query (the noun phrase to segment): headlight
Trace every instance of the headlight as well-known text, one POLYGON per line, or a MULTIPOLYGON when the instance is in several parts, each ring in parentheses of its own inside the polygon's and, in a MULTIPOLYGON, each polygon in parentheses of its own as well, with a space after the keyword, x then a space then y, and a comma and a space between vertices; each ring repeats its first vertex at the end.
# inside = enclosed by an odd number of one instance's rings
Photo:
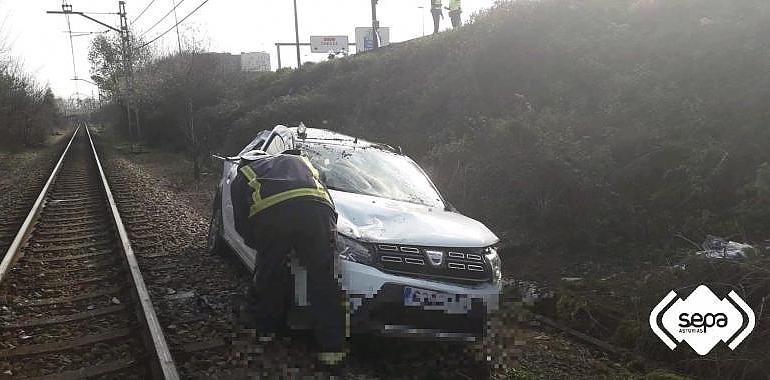
POLYGON ((485 250, 485 256, 491 267, 494 281, 497 282, 501 281, 502 277, 501 266, 501 260, 497 252, 496 248, 490 247, 485 250))
POLYGON ((340 258, 350 261, 370 265, 372 259, 370 250, 366 246, 359 242, 341 234, 337 234, 337 250, 340 258))

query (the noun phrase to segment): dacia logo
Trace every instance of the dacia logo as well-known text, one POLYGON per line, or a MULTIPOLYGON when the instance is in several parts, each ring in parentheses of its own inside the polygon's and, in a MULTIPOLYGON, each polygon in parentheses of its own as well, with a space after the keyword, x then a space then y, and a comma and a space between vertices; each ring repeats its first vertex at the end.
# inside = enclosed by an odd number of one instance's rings
POLYGON ((755 316, 753 311, 733 290, 721 301, 706 285, 700 285, 684 300, 678 297, 673 290, 653 309, 650 315, 649 322, 653 332, 672 350, 676 348, 678 344, 684 341, 697 353, 702 356, 707 354, 721 341, 725 342, 732 351, 753 331, 755 324, 755 316))
POLYGON ((426 253, 429 259, 430 263, 434 266, 440 266, 443 262, 444 253, 440 251, 426 250, 426 253))

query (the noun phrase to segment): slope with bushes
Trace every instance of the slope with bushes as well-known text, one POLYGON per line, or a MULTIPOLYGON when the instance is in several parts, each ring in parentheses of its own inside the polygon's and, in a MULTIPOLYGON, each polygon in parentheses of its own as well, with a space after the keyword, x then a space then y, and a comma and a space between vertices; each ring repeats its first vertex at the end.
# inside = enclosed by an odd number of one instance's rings
POLYGON ((399 44, 374 52, 262 75, 233 74, 231 80, 216 82, 186 72, 187 86, 174 76, 163 76, 151 84, 142 103, 151 105, 142 122, 158 143, 174 142, 188 150, 188 140, 173 137, 188 127, 190 116, 201 116, 209 133, 205 150, 233 152, 258 131, 276 124, 306 123, 397 145, 427 167, 447 198, 461 210, 492 225, 509 247, 578 253, 638 252, 642 248, 670 243, 676 233, 699 238, 709 232, 749 240, 759 240, 770 225, 770 130, 766 125, 770 117, 766 102, 770 94, 769 3, 758 0, 609 1, 545 1, 503 3, 480 15, 462 29, 399 44), (195 96, 203 100, 192 105, 181 100, 195 96), (165 94, 165 103, 158 101, 158 94, 165 94))
POLYGON ((0 150, 15 150, 42 145, 45 141, 52 129, 60 124, 60 114, 53 94, 49 87, 42 86, 35 81, 32 76, 24 72, 21 66, 9 60, 0 58, 0 150))
POLYGON ((766 102, 770 95, 770 47, 766 36, 770 28, 770 3, 754 0, 732 1, 692 0, 676 2, 595 0, 523 2, 502 5, 482 15, 464 29, 402 44, 382 51, 259 78, 243 87, 241 98, 250 110, 237 118, 226 144, 233 151, 259 128, 300 121, 399 145, 426 165, 449 199, 462 210, 491 223, 511 246, 563 249, 576 252, 633 246, 660 245, 678 233, 699 238, 709 232, 749 239, 762 239, 769 224, 770 118, 766 102))
MULTIPOLYGON (((261 129, 300 122, 398 146, 426 167, 448 200, 464 213, 483 221, 502 237, 510 263, 521 266, 523 257, 534 251, 546 253, 535 260, 547 261, 558 253, 580 257, 586 266, 613 257, 628 267, 609 276, 599 270, 578 289, 562 289, 555 308, 556 317, 590 334, 704 377, 767 376, 767 315, 761 313, 770 284, 767 249, 760 247, 770 225, 770 53, 770 3, 762 0, 566 0, 504 2, 483 13, 459 30, 394 45, 372 52, 289 70, 259 74, 223 72, 208 55, 191 53, 158 59, 143 68, 141 123, 151 143, 184 151, 197 162, 209 152, 234 154, 261 129), (723 347, 707 359, 692 356, 686 346, 672 353, 648 330, 649 311, 669 289, 692 289, 700 283, 709 284, 721 296, 733 288, 758 312, 758 328, 739 350, 729 352, 723 347), (677 236, 699 241, 709 233, 758 244, 757 254, 743 261, 714 263, 692 256, 693 247, 677 236)), ((564 273, 558 263, 550 269, 557 278, 564 273)))

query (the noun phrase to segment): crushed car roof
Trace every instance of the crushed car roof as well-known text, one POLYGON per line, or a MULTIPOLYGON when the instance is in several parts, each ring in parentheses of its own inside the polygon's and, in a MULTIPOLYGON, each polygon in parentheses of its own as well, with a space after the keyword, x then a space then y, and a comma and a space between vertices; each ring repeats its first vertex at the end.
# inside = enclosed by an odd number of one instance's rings
MULTIPOLYGON (((318 141, 333 141, 341 144, 350 145, 380 145, 362 139, 329 130, 317 128, 308 128, 306 130, 307 137, 304 140, 313 142, 318 141)), ((295 135, 297 131, 297 127, 291 127, 289 128, 295 135)))
MULTIPOLYGON (((332 143, 336 145, 339 145, 363 148, 372 147, 391 151, 392 152, 397 153, 395 149, 391 146, 386 144, 372 142, 355 137, 324 129, 307 127, 306 130, 307 137, 304 139, 297 139, 301 142, 314 143, 332 143)), ((297 132, 297 127, 288 127, 289 130, 296 134, 297 132)))

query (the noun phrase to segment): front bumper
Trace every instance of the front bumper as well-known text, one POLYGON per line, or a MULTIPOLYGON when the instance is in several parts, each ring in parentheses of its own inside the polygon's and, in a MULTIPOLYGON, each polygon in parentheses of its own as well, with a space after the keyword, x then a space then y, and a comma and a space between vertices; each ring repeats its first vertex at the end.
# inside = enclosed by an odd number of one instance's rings
POLYGON ((500 284, 461 285, 390 274, 369 266, 352 262, 342 261, 343 287, 350 299, 351 311, 351 327, 353 331, 368 331, 384 335, 422 337, 432 339, 463 340, 473 340, 482 335, 487 315, 499 308, 500 284), (438 304, 405 306, 404 295, 404 287, 436 292, 446 296, 450 302, 442 302, 438 304))

